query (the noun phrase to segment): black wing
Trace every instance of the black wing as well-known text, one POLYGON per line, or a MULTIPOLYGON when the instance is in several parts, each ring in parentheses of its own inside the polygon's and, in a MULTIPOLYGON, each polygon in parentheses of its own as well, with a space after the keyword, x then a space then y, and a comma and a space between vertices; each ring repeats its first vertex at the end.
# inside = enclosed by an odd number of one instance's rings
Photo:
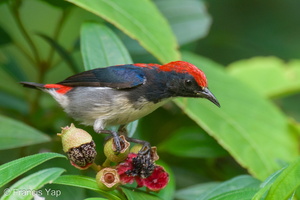
POLYGON ((87 87, 109 87, 117 89, 123 89, 136 87, 143 84, 146 80, 145 75, 142 68, 131 65, 117 65, 119 66, 114 66, 103 68, 99 68, 83 72, 72 76, 58 83, 59 84, 74 87, 84 86, 87 87))

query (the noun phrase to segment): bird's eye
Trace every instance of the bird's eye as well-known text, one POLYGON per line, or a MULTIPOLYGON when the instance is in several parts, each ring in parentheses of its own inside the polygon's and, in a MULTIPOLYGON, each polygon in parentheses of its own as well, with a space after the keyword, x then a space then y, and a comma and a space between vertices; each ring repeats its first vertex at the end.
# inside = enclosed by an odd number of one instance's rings
POLYGON ((185 81, 185 85, 187 86, 191 86, 192 85, 192 81, 188 79, 186 80, 185 81))

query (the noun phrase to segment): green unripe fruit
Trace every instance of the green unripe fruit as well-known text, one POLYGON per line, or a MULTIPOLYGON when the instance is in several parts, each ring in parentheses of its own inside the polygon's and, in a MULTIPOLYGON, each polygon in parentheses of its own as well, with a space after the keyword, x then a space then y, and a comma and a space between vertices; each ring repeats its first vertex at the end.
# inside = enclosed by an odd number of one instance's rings
POLYGON ((99 188, 106 191, 114 190, 116 187, 120 185, 120 179, 117 170, 112 168, 104 168, 98 172, 96 176, 96 181, 99 188))
POLYGON ((121 134, 120 138, 123 142, 121 144, 121 148, 122 148, 120 152, 116 152, 116 148, 114 143, 114 139, 112 138, 109 139, 105 144, 104 149, 104 153, 107 158, 112 162, 121 162, 126 159, 129 152, 130 143, 126 141, 125 137, 122 135, 121 134))
POLYGON ((74 126, 74 124, 71 124, 71 126, 62 128, 62 133, 58 134, 62 139, 63 151, 66 152, 68 157, 71 162, 72 165, 81 170, 86 169, 93 163, 97 154, 96 150, 95 149, 95 144, 90 134, 82 129, 79 129, 74 126))
POLYGON ((67 126, 67 127, 62 128, 62 132, 57 134, 57 135, 61 136, 62 139, 63 149, 64 152, 68 152, 70 148, 78 147, 83 144, 90 143, 92 140, 92 138, 90 134, 82 129, 76 128, 73 123, 72 123, 70 127, 67 126))
POLYGON ((133 153, 138 154, 141 149, 142 151, 143 145, 141 144, 136 144, 130 149, 130 153, 133 153))

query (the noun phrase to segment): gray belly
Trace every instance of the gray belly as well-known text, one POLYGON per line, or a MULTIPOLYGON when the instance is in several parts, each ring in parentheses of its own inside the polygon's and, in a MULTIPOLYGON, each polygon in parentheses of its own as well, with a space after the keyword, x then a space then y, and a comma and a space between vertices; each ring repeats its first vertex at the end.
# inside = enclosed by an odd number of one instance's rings
POLYGON ((80 93, 77 88, 69 94, 69 105, 64 109, 70 116, 86 125, 93 125, 96 119, 97 120, 101 121, 103 128, 107 125, 117 125, 126 124, 133 121, 138 119, 152 112, 166 102, 165 100, 155 104, 151 102, 147 102, 144 98, 141 97, 138 102, 136 102, 134 106, 127 97, 128 93, 125 91, 117 90, 109 88, 103 88, 87 87, 83 90, 81 87, 80 93))

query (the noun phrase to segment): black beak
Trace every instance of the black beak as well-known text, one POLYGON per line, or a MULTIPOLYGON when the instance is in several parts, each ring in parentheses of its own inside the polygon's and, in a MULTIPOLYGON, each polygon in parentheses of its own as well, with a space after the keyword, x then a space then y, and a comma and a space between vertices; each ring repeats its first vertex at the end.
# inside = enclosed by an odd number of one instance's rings
POLYGON ((220 107, 220 104, 216 98, 210 91, 208 88, 205 88, 201 91, 197 92, 201 98, 205 98, 212 102, 213 103, 217 106, 220 107))

